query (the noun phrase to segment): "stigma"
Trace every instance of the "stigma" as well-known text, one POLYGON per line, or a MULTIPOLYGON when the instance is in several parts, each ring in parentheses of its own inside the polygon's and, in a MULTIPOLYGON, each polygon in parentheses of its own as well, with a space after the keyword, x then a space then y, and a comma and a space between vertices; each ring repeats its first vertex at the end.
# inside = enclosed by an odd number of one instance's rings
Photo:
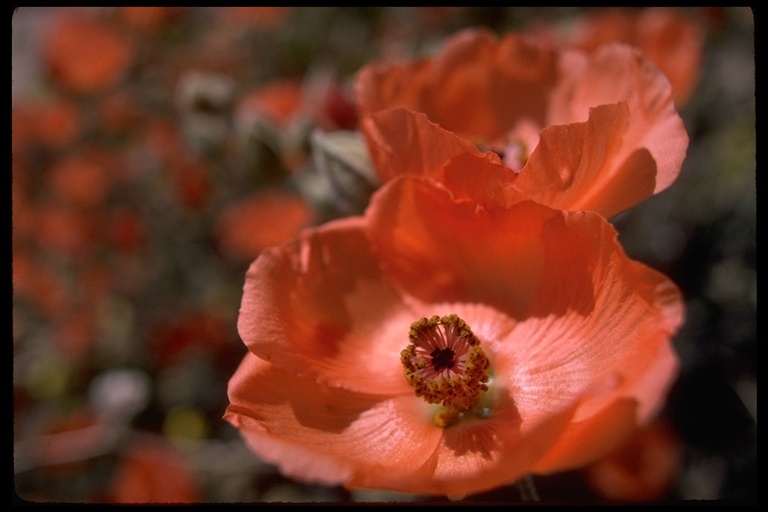
POLYGON ((464 321, 455 314, 445 316, 434 316, 417 320, 410 326, 409 337, 410 343, 401 353, 401 361, 403 365, 407 382, 414 388, 415 394, 431 404, 440 404, 445 408, 436 418, 436 423, 440 426, 448 426, 473 408, 477 403, 480 393, 488 390, 489 377, 486 373, 490 364, 481 347, 479 340, 464 321))

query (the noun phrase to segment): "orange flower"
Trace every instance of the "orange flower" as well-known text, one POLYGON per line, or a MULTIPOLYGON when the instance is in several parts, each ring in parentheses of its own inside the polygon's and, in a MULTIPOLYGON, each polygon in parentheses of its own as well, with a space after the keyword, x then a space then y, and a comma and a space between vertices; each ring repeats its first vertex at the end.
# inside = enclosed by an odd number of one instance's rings
POLYGON ((291 121, 302 112, 305 100, 301 82, 293 79, 281 79, 261 86, 249 92, 242 97, 238 105, 236 114, 240 124, 246 127, 250 125, 255 118, 263 116, 280 128, 287 128, 291 121))
POLYGON ((142 33, 152 34, 164 25, 173 21, 185 13, 185 8, 181 7, 159 6, 121 6, 116 8, 118 14, 127 26, 142 33))
POLYGON ((90 94, 102 92, 116 85, 126 72, 134 57, 134 48, 130 40, 114 28, 77 11, 65 9, 55 21, 53 28, 44 41, 44 56, 51 73, 61 84, 77 93, 90 94))
POLYGON ((264 248, 284 243, 298 233, 300 229, 312 224, 315 216, 312 207, 300 195, 275 188, 266 188, 257 192, 250 197, 225 209, 218 221, 218 237, 222 250, 234 259, 243 261, 247 264, 259 255, 264 248))
POLYGON ((14 248, 12 269, 14 300, 19 301, 28 301, 45 315, 54 316, 60 311, 64 310, 70 302, 71 293, 63 279, 49 267, 41 264, 36 257, 27 250, 22 250, 14 248))
POLYGON ((290 477, 352 488, 385 488, 405 492, 460 497, 512 482, 529 473, 548 473, 582 466, 607 454, 635 428, 649 421, 662 403, 679 364, 669 341, 683 320, 680 291, 662 274, 627 258, 616 239, 616 232, 602 217, 590 212, 562 212, 526 200, 506 209, 457 200, 442 186, 420 177, 400 177, 377 190, 364 217, 348 217, 305 231, 291 244, 266 250, 248 270, 237 328, 249 351, 230 381, 226 419, 240 430, 250 449, 290 477))
POLYGON ((162 441, 137 441, 127 449, 123 455, 106 497, 107 503, 189 503, 200 502, 204 496, 193 470, 183 456, 170 445, 162 441))
POLYGON ((592 52, 604 44, 612 42, 622 42, 636 46, 644 55, 664 72, 672 84, 674 100, 680 106, 688 101, 698 81, 705 33, 702 25, 679 9, 659 7, 640 9, 614 8, 600 11, 577 22, 570 35, 565 37, 564 43, 592 52))
POLYGON ((127 133, 139 126, 146 117, 140 106, 138 97, 130 91, 119 89, 100 98, 97 106, 99 127, 105 132, 127 133))
POLYGON ((449 39, 439 56, 407 63, 368 65, 356 77, 356 95, 364 134, 374 166, 384 181, 402 173, 425 175, 440 180, 459 196, 507 206, 528 198, 557 209, 589 209, 610 217, 667 188, 677 177, 687 150, 688 136, 672 100, 670 84, 661 72, 631 47, 618 44, 604 46, 591 55, 573 49, 559 52, 511 33, 498 40, 491 32, 470 28, 449 39))
POLYGON ((47 250, 72 258, 80 258, 93 251, 98 242, 101 219, 91 213, 60 204, 49 202, 35 207, 34 214, 34 225, 35 243, 47 250))
POLYGON ((639 430, 607 457, 586 468, 586 477, 589 484, 596 492, 610 500, 652 501, 662 499, 672 488, 680 473, 683 461, 683 452, 681 442, 670 424, 662 420, 657 421, 639 430))
POLYGON ((75 103, 63 97, 46 98, 42 103, 25 102, 14 106, 12 117, 13 121, 12 134, 13 148, 14 152, 20 151, 28 145, 35 143, 51 149, 58 150, 66 147, 76 141, 82 130, 81 112, 77 108, 75 103))
POLYGON ((48 179, 48 185, 55 196, 67 204, 77 207, 97 209, 104 204, 108 196, 112 179, 108 165, 108 161, 102 161, 98 152, 80 151, 74 155, 66 156, 55 162, 49 170, 48 179))

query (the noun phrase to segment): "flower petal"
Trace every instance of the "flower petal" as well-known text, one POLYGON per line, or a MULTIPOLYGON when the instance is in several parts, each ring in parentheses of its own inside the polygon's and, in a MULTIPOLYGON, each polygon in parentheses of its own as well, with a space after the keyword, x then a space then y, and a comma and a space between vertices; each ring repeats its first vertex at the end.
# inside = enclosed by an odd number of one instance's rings
POLYGON ((566 409, 531 427, 523 423, 511 403, 498 409, 490 418, 461 423, 445 430, 440 445, 432 458, 421 470, 398 483, 398 488, 407 492, 438 494, 459 497, 488 490, 517 481, 528 473, 535 462, 567 425, 573 410, 566 409))
POLYGON ((541 133, 540 141, 520 175, 514 186, 520 196, 530 198, 553 208, 576 210, 582 209, 595 211, 610 217, 652 195, 656 184, 656 164, 648 150, 640 148, 620 162, 617 157, 621 150, 630 119, 630 113, 625 103, 599 106, 591 109, 588 122, 546 127, 541 133))
POLYGON ((699 79, 702 49, 705 33, 701 24, 694 18, 678 8, 658 7, 652 7, 641 9, 629 9, 615 8, 597 11, 591 15, 577 20, 565 43, 592 52, 606 43, 615 42, 624 42, 638 47, 646 57, 657 65, 668 77, 673 87, 675 100, 678 105, 683 105, 689 98, 699 79))
POLYGON ((491 31, 483 29, 465 29, 447 41, 441 52, 433 59, 425 59, 387 66, 370 65, 361 70, 356 80, 356 100, 362 114, 393 107, 401 107, 425 113, 430 119, 444 128, 468 140, 479 139, 490 141, 502 136, 521 118, 530 118, 542 125, 545 118, 548 96, 556 81, 556 58, 553 50, 535 45, 516 34, 509 34, 498 40, 491 31))
POLYGON ((376 112, 363 119, 362 127, 373 163, 383 182, 400 174, 408 174, 433 176, 437 174, 446 161, 457 155, 467 153, 490 165, 495 164, 503 169, 498 156, 492 153, 483 153, 473 144, 444 129, 429 120, 424 114, 398 108, 376 112))
POLYGON ((378 262, 368 249, 359 218, 348 218, 331 223, 320 230, 307 230, 293 243, 265 250, 247 271, 238 325, 239 334, 251 352, 283 369, 301 375, 312 376, 352 389, 382 393, 411 392, 402 375, 399 354, 406 343, 409 325, 417 316, 407 308, 399 294, 382 274, 378 262))
POLYGON ((647 427, 638 431, 621 446, 604 459, 586 469, 585 474, 587 482, 594 491, 610 500, 643 501, 657 501, 662 499, 673 487, 683 465, 683 448, 672 426, 662 419, 647 427))
POLYGON ((543 264, 543 248, 538 240, 545 220, 560 213, 530 202, 513 206, 513 210, 486 209, 470 201, 455 202, 448 190, 437 183, 414 177, 404 176, 390 182, 374 195, 366 215, 370 221, 370 241, 393 279, 411 294, 425 301, 482 302, 499 308, 516 318, 529 308, 544 269, 543 264))
POLYGON ((675 109, 671 86, 665 75, 634 48, 623 44, 606 44, 589 57, 579 52, 572 51, 564 53, 561 64, 564 73, 570 75, 569 80, 562 80, 551 101, 548 120, 549 124, 565 124, 587 120, 591 108, 600 105, 626 102, 630 111, 629 122, 624 132, 622 144, 615 154, 615 160, 620 167, 637 150, 643 148, 648 151, 656 164, 656 182, 653 191, 657 193, 666 188, 674 181, 679 173, 687 150, 689 140, 683 121, 675 109))
POLYGON ((418 469, 432 456, 440 441, 443 430, 433 425, 423 410, 421 400, 413 396, 394 398, 386 395, 364 394, 327 386, 286 372, 249 353, 245 357, 230 382, 228 391, 230 403, 224 418, 240 430, 249 446, 264 460, 278 464, 286 475, 328 485, 377 483, 382 487, 401 480, 418 469))
POLYGON ((668 344, 660 345, 655 360, 646 364, 645 371, 641 373, 636 370, 625 375, 618 387, 610 393, 600 396, 588 396, 580 406, 576 413, 577 418, 598 409, 597 413, 585 419, 576 419, 549 451, 534 467, 534 471, 546 473, 580 467, 607 455, 624 441, 626 437, 639 427, 648 424, 661 406, 660 399, 666 396, 668 390, 677 374, 679 363, 668 344))
MULTIPOLYGON (((607 403, 613 388, 618 394, 625 393, 641 402, 638 421, 648 421, 677 371, 668 342, 679 326, 682 318, 682 300, 679 290, 665 277, 640 263, 628 259, 616 239, 616 231, 598 216, 586 213, 573 213, 551 219, 542 229, 543 263, 548 272, 543 273, 530 307, 509 337, 525 342, 525 359, 515 367, 515 381, 529 393, 536 383, 545 383, 552 395, 546 401, 551 406, 558 401, 570 402, 587 393, 594 393, 607 403), (653 383, 641 380, 648 374, 653 375, 653 383), (591 390, 598 383, 603 389, 591 390)), ((518 348, 512 343, 496 349, 513 359, 518 348)), ((592 414, 582 405, 577 421, 592 414)), ((541 397, 533 395, 530 402, 542 403, 541 397)), ((516 401, 522 410, 521 399, 516 401)), ((593 410, 601 408, 593 403, 593 410)))
POLYGON ((536 465, 536 470, 562 470, 588 463, 613 448, 634 427, 648 423, 658 411, 677 373, 678 363, 669 341, 681 324, 683 315, 682 297, 676 286, 664 276, 641 264, 628 259, 616 240, 615 230, 595 216, 584 214, 569 214, 563 224, 557 217, 551 221, 543 235, 545 246, 564 248, 545 252, 545 267, 552 270, 545 274, 528 315, 510 334, 512 340, 525 340, 524 360, 520 358, 520 342, 497 347, 501 360, 516 358, 519 362, 512 371, 517 406, 523 415, 529 415, 528 403, 546 415, 550 408, 576 400, 580 401, 572 426, 544 459, 536 465), (591 268, 590 276, 579 273, 580 268, 591 268), (598 235, 591 239, 583 236, 584 232, 598 235))

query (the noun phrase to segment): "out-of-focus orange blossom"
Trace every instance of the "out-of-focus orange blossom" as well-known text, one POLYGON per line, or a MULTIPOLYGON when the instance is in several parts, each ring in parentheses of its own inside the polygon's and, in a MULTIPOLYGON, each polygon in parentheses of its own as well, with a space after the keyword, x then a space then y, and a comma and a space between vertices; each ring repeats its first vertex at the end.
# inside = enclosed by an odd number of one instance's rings
POLYGON ((658 420, 629 437, 623 444, 606 458, 588 467, 585 471, 587 480, 595 492, 610 500, 635 501, 655 501, 664 498, 670 491, 679 477, 684 457, 679 438, 672 426, 664 420, 658 420))
POLYGON ((45 61, 52 76, 68 89, 80 94, 91 94, 105 91, 117 85, 125 76, 134 57, 135 51, 134 45, 120 27, 104 24, 78 11, 61 10, 50 32, 45 36, 45 61))

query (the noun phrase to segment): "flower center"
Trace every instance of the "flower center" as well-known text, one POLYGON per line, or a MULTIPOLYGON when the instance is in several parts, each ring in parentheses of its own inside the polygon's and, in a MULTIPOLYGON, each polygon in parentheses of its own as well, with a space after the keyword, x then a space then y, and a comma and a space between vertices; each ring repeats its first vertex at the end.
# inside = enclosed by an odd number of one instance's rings
POLYGON ((455 353, 449 348, 440 349, 436 348, 429 354, 432 358, 432 365, 436 371, 447 368, 451 368, 456 364, 454 359, 455 353))
POLYGON ((492 151, 500 157, 504 165, 512 170, 518 175, 527 162, 529 156, 526 144, 521 139, 511 138, 505 138, 490 144, 480 142, 475 145, 482 151, 492 151))
POLYGON ((401 353, 401 361, 404 368, 406 380, 414 389, 417 396, 432 404, 440 404, 447 408, 434 419, 441 426, 447 426, 455 421, 460 415, 474 407, 481 392, 487 391, 489 378, 486 372, 491 365, 480 346, 479 340, 464 321, 456 314, 440 317, 422 318, 412 324, 409 333, 410 344, 401 353))

